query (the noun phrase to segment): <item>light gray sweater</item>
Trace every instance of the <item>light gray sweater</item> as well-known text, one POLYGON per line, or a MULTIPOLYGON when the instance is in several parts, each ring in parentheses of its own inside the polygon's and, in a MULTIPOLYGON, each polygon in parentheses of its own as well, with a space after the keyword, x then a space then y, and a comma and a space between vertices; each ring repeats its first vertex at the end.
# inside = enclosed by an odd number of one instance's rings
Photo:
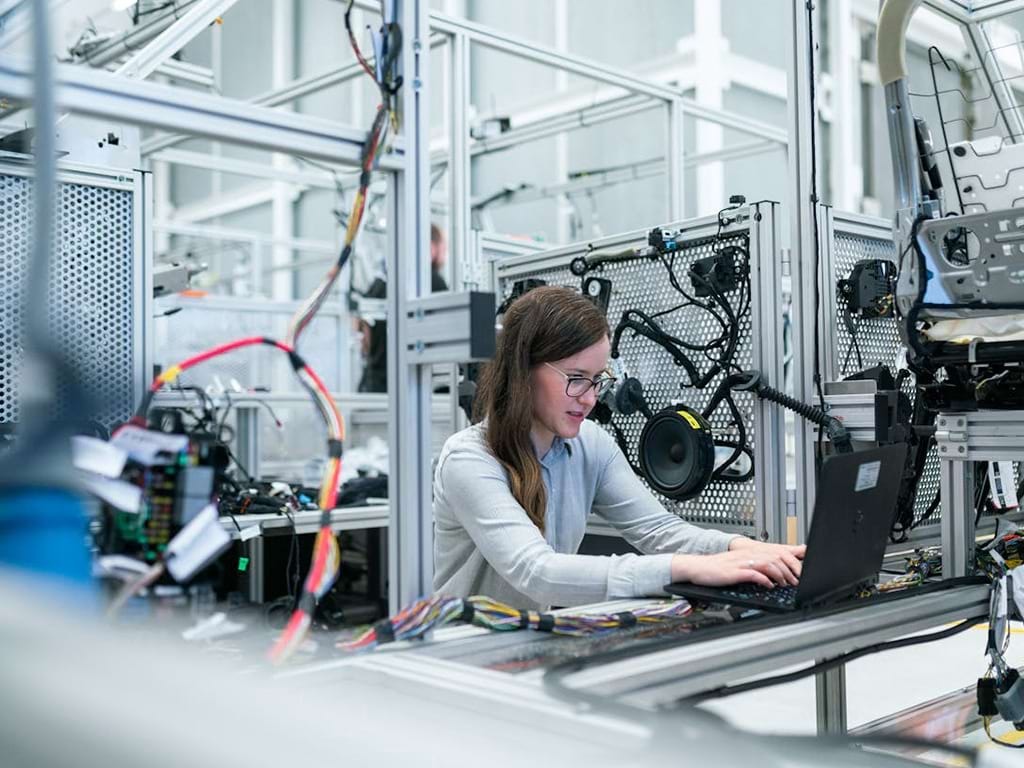
POLYGON ((485 595, 520 608, 576 605, 612 599, 664 594, 662 588, 671 581, 671 560, 674 553, 710 554, 725 551, 734 536, 688 524, 666 510, 634 474, 612 437, 596 423, 584 421, 577 437, 567 440, 556 438, 549 452, 540 460, 547 497, 545 535, 540 532, 511 493, 507 473, 487 446, 482 423, 450 436, 441 452, 434 476, 434 592, 451 596, 485 595), (587 516, 592 511, 604 519, 645 555, 593 556, 576 554, 585 532, 587 516))

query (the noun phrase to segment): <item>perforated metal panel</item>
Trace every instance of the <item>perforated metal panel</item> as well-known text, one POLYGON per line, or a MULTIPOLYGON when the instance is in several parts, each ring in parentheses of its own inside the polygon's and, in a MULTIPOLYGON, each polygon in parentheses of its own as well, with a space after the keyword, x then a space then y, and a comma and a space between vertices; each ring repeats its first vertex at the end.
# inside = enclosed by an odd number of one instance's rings
MULTIPOLYGON (((755 454, 755 478, 742 483, 712 482, 699 497, 682 503, 658 496, 666 507, 688 521, 726 530, 775 535, 769 519, 778 513, 782 459, 781 441, 777 451, 759 451, 759 446, 774 442, 781 434, 777 425, 774 435, 761 435, 765 406, 748 394, 737 393, 734 399, 743 417, 749 443, 755 454)), ((761 213, 751 213, 753 219, 727 231, 723 244, 745 244, 750 240, 752 295, 750 312, 742 319, 735 361, 742 369, 761 369, 771 384, 781 381, 781 302, 778 298, 775 268, 778 260, 773 245, 763 255, 764 233, 758 229, 773 226, 761 213), (766 340, 763 348, 755 339, 766 340)), ((643 383, 646 397, 653 411, 680 401, 700 411, 712 396, 722 376, 700 391, 682 386, 689 378, 660 345, 626 331, 620 343, 620 354, 629 372, 643 383)), ((625 309, 632 308, 653 315, 679 305, 684 299, 670 284, 666 268, 659 262, 645 260, 605 265, 601 271, 589 273, 612 280, 612 293, 607 316, 613 329, 625 309)), ((510 293, 515 281, 530 277, 580 290, 581 281, 567 268, 573 257, 586 253, 586 244, 550 252, 516 258, 496 268, 499 302, 510 293)), ((656 319, 666 332, 697 344, 711 341, 721 333, 721 327, 707 311, 690 306, 656 319)), ((685 282, 689 263, 713 254, 716 226, 706 219, 667 226, 673 232, 682 227, 686 228, 686 245, 676 257, 675 270, 679 280, 685 282)), ((640 414, 616 417, 616 423, 625 434, 632 461, 637 464, 637 444, 646 419, 640 414)), ((710 418, 717 436, 736 440, 738 432, 724 404, 710 418)), ((597 250, 614 250, 646 243, 646 232, 593 243, 597 250)), ((706 370, 711 364, 696 352, 693 359, 700 371, 706 370)), ((727 296, 738 307, 739 292, 727 296)))
MULTIPOLYGON (((68 180, 81 174, 60 174, 54 236, 56 258, 51 273, 48 313, 52 338, 76 366, 88 395, 94 399, 96 411, 88 415, 108 427, 130 417, 138 394, 143 363, 140 321, 141 254, 137 215, 141 185, 130 177, 123 177, 116 183, 79 183, 68 180)), ((0 167, 0 424, 12 424, 18 420, 18 378, 23 359, 24 320, 22 302, 31 249, 33 181, 23 170, 0 167)), ((67 411, 68 391, 59 391, 57 417, 69 415, 67 411)))
MULTIPOLYGON (((860 320, 856 327, 857 347, 853 346, 850 333, 843 319, 845 304, 836 294, 836 281, 849 276, 856 262, 866 259, 883 259, 895 262, 896 254, 889 222, 880 219, 854 218, 823 208, 829 240, 824 244, 823 273, 827 277, 822 290, 823 304, 828 321, 824 330, 826 362, 825 373, 829 380, 840 379, 863 368, 882 363, 894 370, 901 344, 895 318, 872 318, 860 320), (856 348, 862 352, 858 361, 856 348)), ((929 452, 919 484, 915 505, 915 522, 920 519, 934 499, 939 487, 939 459, 934 445, 929 452)), ((937 531, 941 513, 937 511, 919 527, 922 532, 937 531)), ((913 397, 914 382, 912 377, 905 382, 903 390, 909 397, 913 397)))

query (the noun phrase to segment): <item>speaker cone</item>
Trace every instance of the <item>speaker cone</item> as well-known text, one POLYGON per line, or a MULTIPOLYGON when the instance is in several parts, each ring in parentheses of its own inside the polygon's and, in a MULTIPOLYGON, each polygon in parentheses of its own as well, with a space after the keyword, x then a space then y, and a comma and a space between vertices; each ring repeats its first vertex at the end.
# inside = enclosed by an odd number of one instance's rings
POLYGON ((714 469, 715 449, 709 424, 699 413, 683 405, 675 405, 658 412, 647 422, 641 434, 639 445, 639 460, 646 479, 653 489, 670 498, 681 501, 696 497, 707 485, 714 469))

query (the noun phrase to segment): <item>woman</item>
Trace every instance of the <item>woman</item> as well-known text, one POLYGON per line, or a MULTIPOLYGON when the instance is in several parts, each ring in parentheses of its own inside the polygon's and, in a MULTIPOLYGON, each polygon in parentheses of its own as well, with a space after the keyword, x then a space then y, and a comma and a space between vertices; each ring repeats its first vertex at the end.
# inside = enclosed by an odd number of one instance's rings
POLYGON ((797 583, 805 548, 761 543, 688 524, 666 510, 634 474, 612 437, 595 423, 585 420, 601 391, 612 382, 606 371, 610 346, 607 320, 590 300, 566 288, 540 286, 516 300, 506 314, 495 357, 482 372, 476 414, 484 420, 450 437, 441 452, 434 479, 435 548, 435 592, 455 596, 483 594, 520 608, 575 605, 619 598, 661 594, 666 583, 683 581, 712 586, 751 581, 766 586, 797 583), (577 554, 591 510, 604 519, 645 555, 591 556, 577 554))

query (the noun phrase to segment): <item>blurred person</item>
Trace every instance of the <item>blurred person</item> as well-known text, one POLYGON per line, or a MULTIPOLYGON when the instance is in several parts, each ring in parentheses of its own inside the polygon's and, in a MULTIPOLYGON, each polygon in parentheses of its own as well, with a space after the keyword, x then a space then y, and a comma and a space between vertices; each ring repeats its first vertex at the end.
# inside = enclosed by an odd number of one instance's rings
MULTIPOLYGON (((364 369, 357 388, 358 392, 387 392, 387 321, 379 320, 371 324, 359 318, 357 326, 361 339, 360 347, 364 362, 364 369)), ((447 260, 446 238, 438 225, 431 223, 430 255, 431 267, 431 292, 441 292, 449 290, 442 273, 447 260)), ((376 278, 364 294, 365 298, 382 299, 387 298, 387 285, 384 279, 376 278)))

